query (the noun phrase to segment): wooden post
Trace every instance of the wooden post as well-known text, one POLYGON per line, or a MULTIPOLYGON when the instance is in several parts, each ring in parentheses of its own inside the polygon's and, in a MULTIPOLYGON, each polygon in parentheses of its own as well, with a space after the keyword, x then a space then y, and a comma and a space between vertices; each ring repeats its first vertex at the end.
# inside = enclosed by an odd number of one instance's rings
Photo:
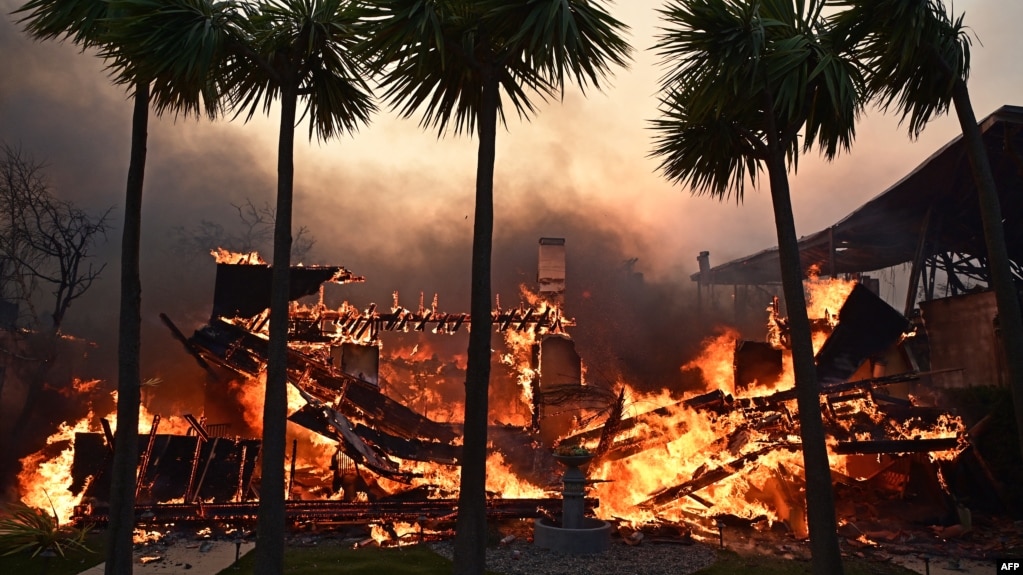
POLYGON ((933 208, 929 207, 922 222, 916 251, 912 265, 908 288, 904 316, 909 317, 915 305, 918 287, 920 282, 922 262, 925 254, 926 243, 933 211, 933 208))

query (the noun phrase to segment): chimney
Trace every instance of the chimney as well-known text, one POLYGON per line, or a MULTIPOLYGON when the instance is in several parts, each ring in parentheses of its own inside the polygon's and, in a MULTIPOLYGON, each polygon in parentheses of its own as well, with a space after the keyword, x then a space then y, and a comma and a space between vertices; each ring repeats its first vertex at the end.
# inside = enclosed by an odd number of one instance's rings
POLYGON ((565 290, 566 269, 565 260, 565 238, 539 238, 538 278, 540 296, 559 304, 565 290))

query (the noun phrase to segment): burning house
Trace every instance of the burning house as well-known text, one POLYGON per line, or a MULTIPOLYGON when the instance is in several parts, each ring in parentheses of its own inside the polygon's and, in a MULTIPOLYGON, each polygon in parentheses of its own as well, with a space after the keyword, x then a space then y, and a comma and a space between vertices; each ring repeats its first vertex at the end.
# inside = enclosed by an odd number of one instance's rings
MULTIPOLYGON (((585 384, 582 361, 568 332, 574 323, 563 315, 564 244, 541 240, 540 292, 514 308, 495 308, 494 323, 509 349, 499 360, 513 368, 516 391, 492 417, 488 488, 492 493, 490 512, 495 517, 557 516, 561 506, 553 447, 578 444, 596 455, 588 467, 590 513, 638 526, 652 521, 700 530, 721 516, 782 523, 798 534, 805 534, 800 452, 792 378, 783 347, 784 320, 768 310, 774 341, 747 341, 731 330, 707 341, 700 357, 684 367, 701 382, 699 389, 646 394, 621 381, 613 389, 585 384)), ((292 447, 288 463, 288 513, 292 520, 384 522, 444 519, 454 512, 461 432, 457 409, 429 409, 423 397, 444 362, 429 357, 413 371, 411 357, 381 355, 383 334, 399 332, 426 338, 457 334, 467 324, 467 314, 441 312, 436 301, 413 310, 401 306, 396 294, 388 310, 324 305, 323 284, 364 281, 340 266, 293 267, 289 360, 289 395, 292 447)), ((259 420, 266 355, 270 268, 261 261, 219 261, 211 319, 188 336, 168 316, 162 318, 172 334, 207 375, 205 413, 181 418, 144 417, 139 435, 138 514, 140 521, 170 522, 191 519, 238 521, 253 517, 258 501, 259 420)), ((905 459, 922 452, 931 479, 939 477, 937 457, 954 458, 962 449, 962 428, 957 419, 940 410, 915 406, 889 389, 920 377, 915 372, 875 378, 869 363, 900 342, 910 328, 905 318, 860 284, 838 280, 810 282, 811 301, 833 306, 818 323, 822 396, 836 475, 851 484, 870 482, 898 493, 910 479, 905 459)), ((74 514, 81 521, 104 522, 111 434, 107 423, 101 432, 75 431, 70 491, 82 499, 74 514)))
MULTIPOLYGON (((632 526, 675 524, 683 531, 708 534, 724 518, 751 524, 782 525, 799 537, 806 533, 798 418, 783 310, 768 290, 757 290, 758 331, 720 328, 681 369, 688 385, 676 388, 625 381, 591 382, 571 331, 584 330, 565 314, 565 240, 544 237, 539 244, 537 284, 510 307, 497 300, 492 311, 502 374, 493 384, 488 471, 489 510, 493 517, 556 517, 562 506, 558 483, 561 472, 552 455, 557 446, 582 446, 595 457, 587 465, 587 513, 632 526)), ((444 382, 464 382, 464 358, 447 359, 429 350, 437 338, 466 333, 470 317, 441 310, 438 296, 406 309, 395 292, 389 308, 329 302, 326 286, 365 281, 341 266, 292 267, 288 362, 289 398, 288 518, 344 522, 443 521, 454 514, 460 457, 460 398, 445 391, 444 382)), ((926 401, 927 391, 942 378, 966 376, 962 362, 976 353, 959 349, 938 318, 956 313, 976 317, 975 308, 934 303, 923 305, 923 324, 885 303, 864 277, 851 274, 871 270, 866 263, 914 254, 916 266, 933 265, 914 274, 927 294, 935 291, 935 265, 948 259, 946 249, 975 250, 930 227, 936 216, 930 214, 916 239, 893 241, 872 260, 859 239, 877 231, 878 213, 900 207, 913 215, 914 195, 897 186, 831 229, 804 240, 808 261, 832 277, 813 277, 806 283, 830 458, 844 523, 863 492, 904 501, 919 498, 938 516, 953 509, 964 468, 994 493, 999 488, 954 410, 926 401), (931 339, 931 363, 921 363, 926 338, 931 339)), ((139 521, 248 520, 257 510, 263 382, 266 366, 270 268, 256 257, 220 253, 212 309, 207 322, 191 331, 166 315, 162 318, 185 360, 197 363, 206 379, 203 412, 178 418, 144 413, 139 432, 138 513, 139 521)), ((112 420, 100 429, 68 425, 61 433, 74 440, 68 485, 79 521, 105 521, 112 420)), ((730 284, 738 306, 739 286, 769 285, 777 268, 771 250, 714 268, 703 253, 697 276, 704 305, 711 305, 710 285, 730 284)))

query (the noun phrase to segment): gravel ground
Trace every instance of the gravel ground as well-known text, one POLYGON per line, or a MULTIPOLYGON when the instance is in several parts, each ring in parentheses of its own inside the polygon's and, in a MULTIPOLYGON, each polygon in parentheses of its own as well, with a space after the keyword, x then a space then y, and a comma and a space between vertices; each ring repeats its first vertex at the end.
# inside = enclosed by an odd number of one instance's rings
MULTIPOLYGON (((691 545, 646 543, 632 547, 614 539, 609 550, 599 554, 576 556, 559 553, 537 547, 525 540, 517 539, 509 544, 487 548, 487 569, 507 575, 686 575, 712 564, 715 559, 715 551, 707 546, 697 543, 691 545)), ((432 548, 441 555, 452 558, 453 548, 450 540, 431 544, 432 548)))

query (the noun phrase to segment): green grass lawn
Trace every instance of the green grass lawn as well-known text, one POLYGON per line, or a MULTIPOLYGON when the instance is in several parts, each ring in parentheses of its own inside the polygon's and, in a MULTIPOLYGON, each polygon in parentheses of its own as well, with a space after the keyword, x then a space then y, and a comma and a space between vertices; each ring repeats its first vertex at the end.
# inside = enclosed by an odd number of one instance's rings
POLYGON ((33 557, 28 553, 22 553, 6 556, 0 556, 0 574, 23 575, 75 575, 93 566, 103 562, 105 557, 105 533, 93 533, 87 536, 87 545, 92 552, 78 551, 69 551, 65 557, 56 556, 51 558, 33 557))

